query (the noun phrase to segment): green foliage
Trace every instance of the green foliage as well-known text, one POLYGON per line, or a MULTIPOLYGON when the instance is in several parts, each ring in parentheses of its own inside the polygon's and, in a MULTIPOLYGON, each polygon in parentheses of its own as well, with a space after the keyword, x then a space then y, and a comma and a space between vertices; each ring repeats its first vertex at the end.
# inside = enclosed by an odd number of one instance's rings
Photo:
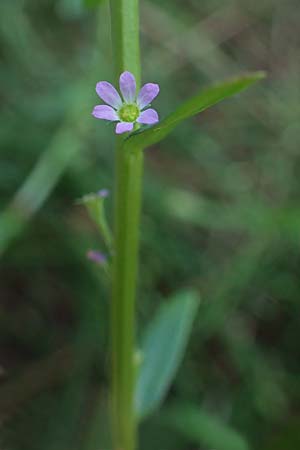
POLYGON ((104 196, 97 194, 92 193, 83 196, 77 203, 85 206, 92 220, 97 226, 102 237, 104 241, 107 246, 108 250, 112 251, 113 244, 111 232, 107 221, 105 209, 104 204, 106 195, 104 196))
POLYGON ((166 421, 171 424, 174 428, 185 435, 190 441, 190 442, 201 446, 202 447, 217 450, 249 450, 249 447, 243 436, 241 435, 229 426, 215 416, 193 405, 181 406, 175 406, 166 413, 166 421))
POLYGON ((244 90, 259 80, 263 79, 265 76, 265 72, 255 72, 244 76, 223 82, 201 92, 185 102, 167 117, 156 125, 145 131, 138 132, 129 137, 126 143, 129 148, 138 147, 144 148, 159 142, 164 138, 181 122, 192 116, 193 116, 218 103, 244 90))
POLYGON ((148 327, 143 337, 141 346, 142 358, 142 363, 138 375, 136 393, 136 410, 138 418, 143 418, 153 412, 161 403, 166 395, 182 359, 185 351, 198 304, 198 294, 193 291, 183 291, 178 293, 162 306, 148 327))

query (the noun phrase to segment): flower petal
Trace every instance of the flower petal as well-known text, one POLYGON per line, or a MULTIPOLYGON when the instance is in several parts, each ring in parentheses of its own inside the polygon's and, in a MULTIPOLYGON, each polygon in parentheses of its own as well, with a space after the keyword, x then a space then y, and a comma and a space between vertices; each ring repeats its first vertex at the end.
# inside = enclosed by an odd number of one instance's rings
POLYGON ((129 122, 119 122, 116 126, 116 130, 115 130, 117 134, 121 134, 125 132, 131 131, 133 128, 133 123, 129 122))
POLYGON ((104 198, 108 197, 109 196, 109 192, 111 192, 107 189, 106 188, 99 190, 97 194, 99 197, 104 198))
POLYGON ((159 121, 159 117, 157 112, 156 111, 156 110, 150 108, 142 112, 141 113, 137 120, 137 122, 144 124, 153 124, 158 122, 159 121))
POLYGON ((136 83, 135 78, 133 74, 127 71, 126 71, 121 74, 119 82, 121 92, 126 103, 133 103, 135 99, 136 95, 136 83))
POLYGON ((159 86, 158 84, 150 83, 146 83, 141 89, 138 95, 137 102, 138 106, 142 109, 152 102, 152 100, 158 95, 159 91, 159 86))
POLYGON ((96 84, 96 91, 99 96, 103 101, 117 109, 122 105, 122 101, 120 96, 116 89, 109 82, 103 81, 96 84))
POLYGON ((89 250, 86 255, 88 259, 98 264, 103 265, 107 260, 106 256, 102 253, 98 251, 94 250, 89 250))
POLYGON ((94 109, 92 113, 92 114, 95 118, 107 120, 112 121, 120 120, 116 112, 112 107, 105 105, 96 105, 94 109))

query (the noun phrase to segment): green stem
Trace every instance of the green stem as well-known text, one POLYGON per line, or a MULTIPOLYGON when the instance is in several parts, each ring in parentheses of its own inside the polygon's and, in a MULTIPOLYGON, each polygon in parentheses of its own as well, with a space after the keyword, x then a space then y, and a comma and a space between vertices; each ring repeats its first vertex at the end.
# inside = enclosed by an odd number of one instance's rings
POLYGON ((111 26, 113 50, 113 55, 115 70, 115 81, 118 82, 119 76, 123 71, 127 70, 134 74, 138 86, 140 83, 141 72, 140 63, 139 28, 139 0, 110 0, 111 12, 111 26))
MULTIPOLYGON (((112 360, 112 427, 114 450, 134 450, 136 446, 137 435, 134 408, 135 370, 134 358, 135 346, 135 305, 138 259, 141 190, 142 182, 143 154, 142 148, 128 151, 123 147, 124 137, 118 137, 116 144, 116 176, 114 229, 115 239, 115 252, 113 260, 112 299, 111 316, 112 360)), ((139 27, 138 0, 111 0, 111 13, 113 52, 115 67, 115 79, 117 83, 121 73, 127 69, 135 75, 138 87, 140 83, 139 27)))
POLYGON ((120 144, 117 148, 117 177, 115 214, 115 252, 113 272, 112 324, 113 362, 112 384, 113 393, 113 431, 116 449, 133 450, 135 446, 136 436, 133 398, 134 400, 135 374, 134 354, 135 350, 135 298, 137 271, 138 236, 140 209, 141 186, 143 159, 142 151, 126 154, 120 144))

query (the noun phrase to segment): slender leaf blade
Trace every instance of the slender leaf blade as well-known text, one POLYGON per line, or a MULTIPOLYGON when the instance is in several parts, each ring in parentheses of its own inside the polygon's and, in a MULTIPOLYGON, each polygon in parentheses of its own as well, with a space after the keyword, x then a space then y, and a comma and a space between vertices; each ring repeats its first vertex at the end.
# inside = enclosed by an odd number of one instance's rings
POLYGON ((195 115, 216 104, 241 92, 259 80, 263 79, 265 76, 265 72, 259 71, 243 75, 238 78, 231 79, 219 84, 217 84, 205 90, 194 96, 180 106, 172 113, 156 125, 146 130, 132 134, 125 142, 125 146, 130 149, 138 147, 144 148, 154 144, 160 141, 170 133, 179 123, 188 118, 195 115))
POLYGON ((178 292, 167 304, 162 306, 146 331, 142 343, 143 361, 139 373, 137 384, 135 400, 137 418, 142 418, 154 411, 160 404, 164 398, 184 355, 188 339, 191 331, 193 320, 197 311, 199 300, 197 292, 189 290, 178 292))
POLYGON ((206 448, 217 450, 249 450, 249 444, 244 436, 230 425, 224 422, 218 417, 193 404, 188 404, 186 405, 175 405, 170 410, 165 413, 164 420, 175 429, 187 438, 190 442, 206 448))

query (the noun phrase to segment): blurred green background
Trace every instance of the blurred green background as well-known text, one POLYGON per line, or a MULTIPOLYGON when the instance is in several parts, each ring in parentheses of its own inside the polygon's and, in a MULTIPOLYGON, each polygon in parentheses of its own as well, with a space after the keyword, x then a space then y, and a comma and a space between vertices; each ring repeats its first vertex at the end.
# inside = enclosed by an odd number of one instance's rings
MULTIPOLYGON (((140 280, 138 308, 139 330, 152 318, 157 308, 178 290, 188 287, 198 288, 202 299, 186 355, 162 407, 141 426, 141 450, 300 450, 300 319, 299 308, 300 286, 300 182, 299 124, 300 120, 299 34, 300 6, 298 0, 189 0, 141 1, 143 80, 158 82, 162 90, 154 105, 163 117, 188 96, 215 81, 250 70, 265 69, 269 78, 229 101, 181 125, 168 139, 146 151, 140 280)), ((102 244, 85 211, 74 202, 85 193, 113 186, 113 134, 111 125, 93 119, 89 113, 98 101, 94 88, 97 81, 112 79, 108 8, 104 1, 97 9, 90 0, 0 0, 0 137, 1 153, 0 176, 0 300, 0 448, 4 450, 107 450, 108 328, 108 292, 98 268, 86 259, 87 248, 101 249, 102 244)), ((107 201, 110 213, 112 198, 107 201)))

